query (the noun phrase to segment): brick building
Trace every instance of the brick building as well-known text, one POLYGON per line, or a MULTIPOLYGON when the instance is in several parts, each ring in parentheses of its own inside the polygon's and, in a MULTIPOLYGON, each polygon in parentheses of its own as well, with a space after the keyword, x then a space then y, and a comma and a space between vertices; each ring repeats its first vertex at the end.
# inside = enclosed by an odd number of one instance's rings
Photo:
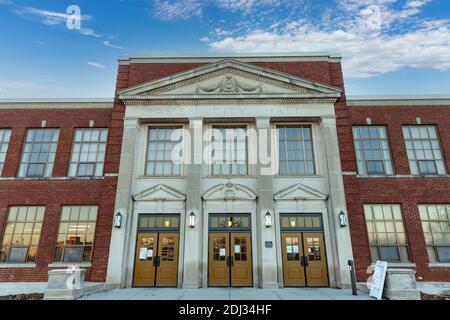
POLYGON ((0 281, 46 281, 48 269, 77 264, 86 269, 88 280, 123 286, 173 286, 191 288, 214 286, 250 286, 268 288, 291 286, 321 286, 344 287, 350 284, 347 261, 355 260, 358 281, 365 281, 370 274, 367 269, 377 260, 387 260, 392 267, 415 269, 418 281, 450 281, 450 159, 450 98, 346 98, 340 57, 327 54, 266 55, 178 57, 158 56, 119 58, 117 85, 114 101, 8 101, 0 103, 0 228, 2 250, 0 261, 0 281), (175 146, 182 146, 181 161, 168 161, 175 146), (120 227, 113 227, 113 218, 119 214, 123 217, 120 227), (260 148, 267 150, 268 161, 261 164, 260 148), (229 157, 225 163, 214 158, 219 152, 229 157), (228 143, 221 135, 231 134, 236 145, 228 143), (212 146, 208 156, 197 158, 207 146, 212 146), (246 138, 241 141, 237 138, 242 131, 246 138))

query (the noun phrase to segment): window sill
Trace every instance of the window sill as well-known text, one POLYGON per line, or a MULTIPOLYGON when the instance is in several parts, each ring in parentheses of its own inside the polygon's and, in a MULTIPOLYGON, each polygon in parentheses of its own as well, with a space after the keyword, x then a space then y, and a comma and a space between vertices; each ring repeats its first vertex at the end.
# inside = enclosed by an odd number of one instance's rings
POLYGON ((136 179, 162 179, 160 178, 169 179, 183 179, 187 178, 183 175, 176 175, 178 176, 172 175, 144 175, 140 176, 137 176, 136 179))
MULTIPOLYGON (((416 268, 416 263, 408 262, 388 262, 388 268, 416 268)), ((375 263, 372 263, 372 268, 376 267, 375 266, 375 263)))
POLYGON ((0 181, 57 181, 78 180, 100 180, 104 179, 104 175, 100 177, 40 177, 36 178, 26 177, 0 177, 0 181))
POLYGON ((314 175, 276 175, 273 177, 278 178, 289 179, 289 178, 293 179, 306 178, 323 178, 323 176, 318 174, 314 175))
POLYGON ((47 266, 50 268, 67 268, 72 266, 76 266, 82 268, 88 268, 92 267, 92 264, 90 263, 52 263, 47 266))
POLYGON ((450 263, 445 263, 433 262, 435 263, 430 263, 428 264, 429 268, 450 268, 450 263))
POLYGON ((377 179, 384 178, 388 179, 403 178, 417 178, 415 179, 422 178, 449 178, 450 176, 450 175, 369 175, 362 175, 356 174, 357 179, 358 178, 367 179, 377 179))
POLYGON ((36 264, 34 263, 24 263, 20 264, 6 263, 0 263, 0 269, 15 269, 22 268, 20 269, 27 268, 36 268, 36 264))

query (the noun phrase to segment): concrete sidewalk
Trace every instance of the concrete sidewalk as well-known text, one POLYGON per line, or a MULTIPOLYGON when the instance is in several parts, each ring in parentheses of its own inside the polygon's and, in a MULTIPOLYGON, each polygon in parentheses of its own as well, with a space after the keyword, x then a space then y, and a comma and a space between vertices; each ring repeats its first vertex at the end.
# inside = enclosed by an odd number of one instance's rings
POLYGON ((217 288, 195 289, 190 290, 186 289, 164 288, 129 288, 125 289, 117 289, 110 291, 91 294, 80 299, 81 300, 374 300, 365 292, 359 291, 357 296, 352 296, 351 290, 343 290, 328 288, 295 288, 273 289, 237 288, 217 288))
POLYGON ((1 283, 0 281, 0 297, 3 296, 13 295, 26 294, 44 293, 47 287, 47 282, 5 282, 1 283))

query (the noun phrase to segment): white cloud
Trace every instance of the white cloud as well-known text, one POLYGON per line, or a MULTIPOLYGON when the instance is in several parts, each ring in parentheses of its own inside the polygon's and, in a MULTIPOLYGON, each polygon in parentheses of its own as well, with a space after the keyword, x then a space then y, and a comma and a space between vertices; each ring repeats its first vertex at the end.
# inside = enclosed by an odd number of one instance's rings
POLYGON ((123 49, 123 47, 121 46, 115 45, 110 42, 112 41, 107 40, 105 41, 103 41, 103 43, 105 46, 117 49, 123 49))
POLYGON ((202 16, 202 10, 204 5, 204 1, 200 0, 154 0, 154 15, 159 19, 167 21, 177 19, 187 19, 193 16, 202 16))
POLYGON ((334 52, 342 54, 344 71, 347 76, 356 77, 369 77, 398 70, 403 67, 426 68, 433 68, 439 70, 450 70, 450 20, 420 20, 416 16, 430 0, 416 1, 378 0, 339 0, 342 6, 342 11, 327 15, 325 19, 307 18, 296 21, 279 20, 279 22, 265 27, 260 26, 236 35, 218 36, 208 44, 215 50, 233 52, 334 52), (378 5, 380 21, 379 28, 374 28, 373 20, 377 10, 370 6, 378 5))
POLYGON ((105 69, 106 67, 106 66, 100 63, 92 61, 89 61, 88 60, 87 65, 100 69, 105 69))

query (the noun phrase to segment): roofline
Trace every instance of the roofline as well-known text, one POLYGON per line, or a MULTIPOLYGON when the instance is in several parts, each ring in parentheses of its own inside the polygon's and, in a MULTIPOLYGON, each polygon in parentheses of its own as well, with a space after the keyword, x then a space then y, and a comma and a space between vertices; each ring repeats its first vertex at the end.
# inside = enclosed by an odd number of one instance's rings
POLYGON ((287 62, 310 61, 318 61, 341 62, 342 55, 328 52, 289 52, 287 53, 228 53, 206 54, 185 54, 181 55, 177 54, 140 54, 127 56, 123 56, 118 58, 119 65, 127 65, 133 63, 210 63, 217 62, 224 59, 234 59, 246 62, 287 62))
POLYGON ((450 106, 450 95, 403 95, 383 96, 347 96, 347 105, 356 107, 381 106, 450 106))
POLYGON ((15 99, 0 99, 0 109, 63 109, 100 108, 98 109, 107 108, 113 108, 113 104, 114 100, 113 98, 25 98, 19 98, 15 99))

